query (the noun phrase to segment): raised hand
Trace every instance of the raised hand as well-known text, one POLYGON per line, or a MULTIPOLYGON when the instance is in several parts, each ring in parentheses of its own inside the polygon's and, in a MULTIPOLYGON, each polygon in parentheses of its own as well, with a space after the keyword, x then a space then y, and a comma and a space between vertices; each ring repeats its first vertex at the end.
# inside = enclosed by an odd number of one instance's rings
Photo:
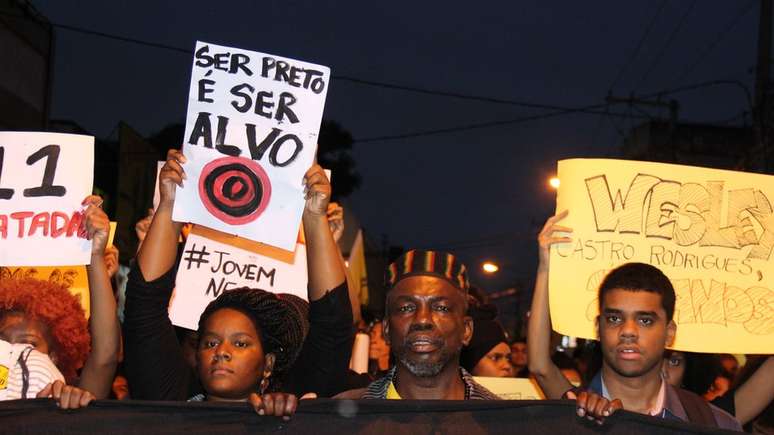
POLYGON ((314 164, 306 173, 304 177, 305 193, 306 204, 305 204, 304 215, 311 217, 327 216, 328 206, 330 199, 332 190, 331 185, 322 168, 318 164, 314 164))
POLYGON ((153 218, 155 210, 151 208, 148 211, 147 215, 137 222, 135 226, 135 230, 137 237, 140 242, 143 242, 146 236, 153 218))
POLYGON ((569 211, 565 210, 560 213, 549 218, 544 225, 538 236, 539 264, 540 268, 547 268, 549 263, 550 255, 550 248, 551 244, 569 242, 573 239, 567 236, 559 237, 555 236, 554 233, 558 231, 563 232, 572 232, 571 228, 558 225, 556 224, 568 215, 569 211))
POLYGON ((119 266, 119 251, 114 245, 106 246, 105 252, 104 259, 107 271, 109 278, 111 278, 118 272, 119 266))
POLYGON ((82 229, 84 230, 87 239, 92 240, 92 256, 104 257, 110 229, 109 220, 106 214, 100 207, 102 203, 102 197, 95 195, 91 195, 84 199, 82 205, 86 208, 83 214, 82 229))
POLYGON ((169 205, 173 205, 175 198, 176 186, 183 187, 183 181, 188 179, 182 166, 187 161, 182 152, 174 149, 170 149, 167 154, 167 161, 160 171, 159 176, 160 204, 169 205))
POLYGON ((327 212, 327 216, 330 229, 334 239, 334 241, 338 242, 342 236, 344 231, 344 209, 338 203, 332 202, 328 204, 327 212))

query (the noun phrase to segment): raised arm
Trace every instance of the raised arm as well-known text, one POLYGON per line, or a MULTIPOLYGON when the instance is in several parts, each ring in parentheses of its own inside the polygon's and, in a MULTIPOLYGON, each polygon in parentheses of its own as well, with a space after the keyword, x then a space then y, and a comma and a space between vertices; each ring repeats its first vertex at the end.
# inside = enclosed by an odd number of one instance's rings
POLYGON ((109 397, 117 363, 120 341, 120 328, 116 308, 116 304, 105 260, 105 251, 109 233, 109 219, 99 206, 101 198, 97 196, 89 196, 83 203, 88 206, 84 214, 84 222, 87 235, 92 241, 91 265, 86 266, 89 286, 90 310, 89 326, 91 337, 91 351, 84 365, 79 382, 78 387, 93 393, 97 399, 104 399, 109 397))
POLYGON ((178 150, 170 150, 167 155, 168 159, 159 175, 160 204, 152 219, 148 232, 138 252, 136 265, 132 267, 127 282, 125 316, 123 325, 125 354, 124 366, 133 399, 147 400, 185 400, 196 392, 191 389, 193 374, 191 369, 187 364, 168 314, 169 301, 173 292, 178 242, 182 224, 171 221, 176 187, 183 184, 185 177, 181 164, 185 162, 185 157, 178 150))
POLYGON ((548 219, 538 236, 539 263, 536 276, 530 315, 528 322, 527 346, 529 371, 534 376, 544 393, 547 399, 560 399, 565 392, 572 387, 556 365, 552 362, 550 353, 551 323, 548 295, 548 284, 550 253, 550 247, 553 243, 568 242, 572 239, 568 237, 555 237, 553 232, 558 231, 571 232, 571 229, 555 224, 566 216, 569 212, 565 211, 548 219))
MULTIPOLYGON (((328 206, 327 215, 330 229, 337 248, 338 255, 344 260, 339 243, 344 231, 344 210, 342 206, 332 201, 328 206)), ((346 278, 353 318, 353 325, 358 325, 362 318, 359 294, 359 286, 355 285, 352 275, 347 267, 346 273, 346 278)))
POLYGON ((182 166, 186 159, 179 150, 168 150, 167 161, 159 173, 159 179, 160 201, 145 238, 137 254, 137 262, 144 279, 148 281, 152 281, 160 277, 171 269, 175 265, 179 236, 184 224, 172 221, 172 214, 174 203, 176 186, 182 186, 186 176, 182 166))
POLYGON ((330 228, 326 214, 331 191, 331 186, 322 169, 316 164, 308 170, 304 178, 306 189, 306 202, 303 214, 303 222, 307 246, 309 314, 310 328, 302 349, 292 371, 292 382, 286 385, 288 390, 300 394, 313 392, 322 397, 329 397, 343 391, 350 357, 353 338, 352 329, 352 311, 347 291, 345 268, 330 228))
POLYGON ((735 416, 742 425, 747 423, 763 411, 774 399, 774 357, 769 356, 763 364, 751 375, 749 379, 736 389, 734 393, 735 416))
POLYGON ((306 240, 308 272, 309 281, 308 285, 309 301, 315 301, 320 299, 329 291, 339 286, 346 281, 346 274, 342 258, 330 229, 327 216, 327 209, 331 194, 331 185, 323 170, 318 164, 314 164, 306 173, 304 179, 306 187, 305 192, 306 203, 303 215, 303 223, 306 240))

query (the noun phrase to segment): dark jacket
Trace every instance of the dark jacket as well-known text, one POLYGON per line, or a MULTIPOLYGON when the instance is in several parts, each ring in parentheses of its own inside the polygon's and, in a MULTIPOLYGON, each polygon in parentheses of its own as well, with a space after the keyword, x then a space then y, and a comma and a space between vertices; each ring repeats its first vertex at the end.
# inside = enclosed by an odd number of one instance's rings
MULTIPOLYGON (((681 400, 681 396, 685 397, 686 393, 693 394, 684 390, 680 392, 674 387, 666 383, 666 396, 664 402, 664 407, 660 417, 669 420, 674 420, 699 424, 700 422, 691 421, 684 405, 681 400)), ((710 410, 718 428, 738 431, 742 431, 741 425, 735 418, 726 412, 708 403, 705 404, 710 410)), ((610 400, 614 399, 605 394, 607 393, 602 381, 601 370, 592 380, 588 387, 588 389, 610 400)), ((696 395, 696 400, 703 400, 703 399, 696 395)))
MULTIPOLYGON (((154 281, 146 282, 136 263, 131 266, 126 293, 125 317, 123 327, 125 355, 124 365, 132 398, 143 400, 185 400, 203 392, 195 373, 185 362, 174 328, 168 316, 168 306, 174 287, 175 267, 154 281)), ((282 384, 282 391, 299 395, 314 391, 320 397, 329 397, 346 389, 346 378, 353 340, 352 315, 346 281, 318 300, 310 303, 310 329, 299 356, 282 384)))

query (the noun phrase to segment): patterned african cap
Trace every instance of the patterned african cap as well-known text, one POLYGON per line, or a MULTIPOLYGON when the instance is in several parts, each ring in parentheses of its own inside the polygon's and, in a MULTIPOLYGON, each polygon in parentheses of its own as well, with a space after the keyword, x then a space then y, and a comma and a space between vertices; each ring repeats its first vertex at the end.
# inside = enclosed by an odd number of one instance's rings
POLYGON ((385 275, 385 285, 388 290, 395 286, 398 281, 411 276, 424 275, 435 276, 446 280, 460 290, 467 292, 469 287, 466 267, 451 253, 422 250, 410 250, 405 253, 393 263, 387 267, 385 275))

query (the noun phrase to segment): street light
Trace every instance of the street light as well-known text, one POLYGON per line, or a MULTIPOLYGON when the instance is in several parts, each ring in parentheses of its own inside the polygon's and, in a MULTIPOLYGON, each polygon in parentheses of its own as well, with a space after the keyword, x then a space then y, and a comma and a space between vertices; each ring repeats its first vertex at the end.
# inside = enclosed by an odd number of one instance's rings
POLYGON ((496 273, 499 269, 498 265, 492 262, 488 261, 487 261, 482 264, 482 269, 485 273, 490 274, 496 273))
POLYGON ((559 188, 560 184, 560 179, 557 177, 551 177, 549 181, 549 184, 552 188, 557 189, 559 188))

